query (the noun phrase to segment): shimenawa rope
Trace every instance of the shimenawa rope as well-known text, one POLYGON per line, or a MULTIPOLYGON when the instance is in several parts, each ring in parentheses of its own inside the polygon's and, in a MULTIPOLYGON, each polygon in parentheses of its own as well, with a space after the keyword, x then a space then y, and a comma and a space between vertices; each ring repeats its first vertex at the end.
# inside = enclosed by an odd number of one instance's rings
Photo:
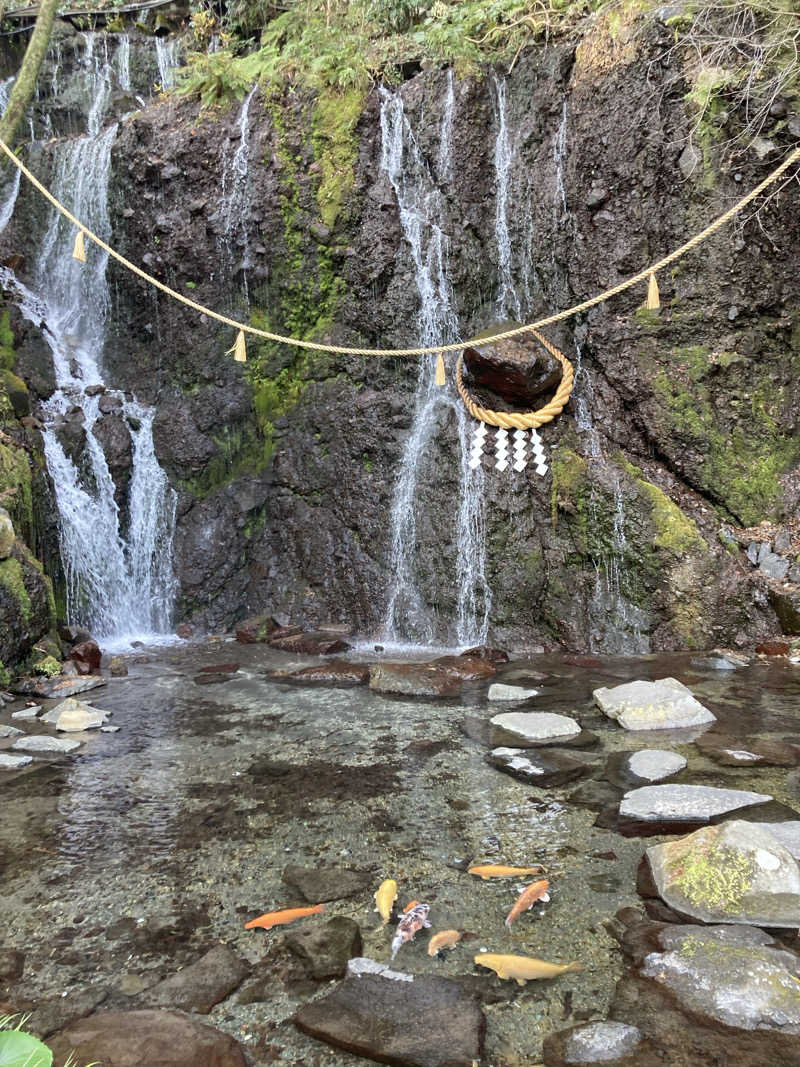
MULTIPOLYGON (((313 351, 360 356, 418 356, 458 351, 470 344, 478 345, 487 343, 487 339, 424 347, 408 348, 380 349, 340 346, 298 339, 259 329, 216 312, 172 289, 144 271, 112 248, 79 220, 36 178, 6 144, 0 139, 0 148, 37 190, 87 237, 130 271, 169 296, 200 313, 242 332, 280 343, 313 351)), ((691 250, 719 229, 774 182, 794 163, 800 160, 800 146, 791 152, 781 165, 741 200, 690 240, 665 257, 614 287, 566 310, 524 325, 493 335, 490 340, 495 341, 521 335, 572 317, 647 279, 691 250)), ((241 352, 241 344, 238 337, 234 348, 241 352)))

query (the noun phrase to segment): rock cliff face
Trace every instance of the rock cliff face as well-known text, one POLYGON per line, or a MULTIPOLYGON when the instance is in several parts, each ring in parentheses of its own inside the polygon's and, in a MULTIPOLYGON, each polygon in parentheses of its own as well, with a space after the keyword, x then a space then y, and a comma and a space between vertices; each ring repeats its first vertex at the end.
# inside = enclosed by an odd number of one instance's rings
MULTIPOLYGON (((791 183, 660 275, 661 310, 643 311, 644 291, 629 291, 547 332, 579 368, 575 393, 564 414, 541 431, 553 469, 544 477, 486 471, 484 485, 492 638, 515 645, 623 651, 747 643, 778 628, 766 579, 740 549, 735 528, 791 519, 800 501, 800 329, 796 287, 800 220, 797 183, 791 183)), ((365 633, 379 633, 390 586, 390 504, 413 413, 417 361, 310 354, 250 339, 246 366, 226 357, 234 333, 159 294, 113 263, 108 267, 112 304, 104 360, 108 382, 158 407, 154 433, 158 458, 179 494, 175 560, 181 587, 178 615, 216 629, 264 609, 304 622, 349 621, 365 633)), ((504 269, 509 271, 522 317, 531 318, 572 304, 622 280, 684 242, 775 167, 789 144, 780 128, 765 159, 726 144, 737 123, 696 126, 684 100, 686 87, 667 57, 672 32, 657 22, 620 27, 601 17, 577 47, 548 46, 521 56, 505 83, 505 114, 513 155, 507 213, 511 261, 498 251, 495 149, 499 118, 495 78, 454 80, 451 169, 437 180, 444 197, 449 275, 463 337, 495 322, 504 269)), ((270 330, 343 343, 390 346, 416 343, 419 295, 392 185, 381 167, 380 95, 270 99, 256 91, 243 124, 238 106, 227 114, 201 114, 192 102, 168 98, 138 111, 121 124, 114 147, 111 198, 114 248, 191 299, 270 330), (246 193, 230 219, 231 165, 244 135, 248 149, 246 193)), ((458 507, 459 457, 454 417, 445 414, 419 472, 416 553, 419 588, 446 639, 456 610, 454 518, 458 507)), ((447 71, 427 70, 410 77, 400 92, 421 151, 434 167, 448 85, 447 71)), ((40 344, 32 337, 20 347, 18 370, 40 397, 49 390, 40 344)), ((120 493, 125 495, 125 448, 109 419, 107 440, 120 493)), ((4 257, 21 250, 22 225, 3 235, 4 257)), ((35 216, 32 190, 21 192, 20 219, 35 216)))

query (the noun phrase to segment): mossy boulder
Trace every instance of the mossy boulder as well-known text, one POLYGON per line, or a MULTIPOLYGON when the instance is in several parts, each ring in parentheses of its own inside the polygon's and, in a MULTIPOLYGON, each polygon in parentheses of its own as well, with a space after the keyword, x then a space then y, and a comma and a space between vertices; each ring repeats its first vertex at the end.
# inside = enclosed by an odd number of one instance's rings
POLYGON ((24 381, 10 370, 0 370, 0 384, 8 397, 15 416, 20 418, 31 414, 30 394, 24 381))
POLYGON ((773 926, 800 927, 800 868, 791 853, 766 829, 742 820, 732 820, 717 826, 705 827, 686 837, 648 848, 647 856, 658 892, 666 903, 680 913, 702 921, 773 926))
POLYGON ((7 559, 11 554, 15 539, 15 534, 13 524, 8 512, 4 508, 0 508, 0 559, 7 559))
POLYGON ((0 562, 0 660, 7 665, 14 665, 24 659, 39 639, 50 631, 55 623, 55 611, 51 582, 42 572, 41 566, 21 541, 16 540, 8 557, 0 562))

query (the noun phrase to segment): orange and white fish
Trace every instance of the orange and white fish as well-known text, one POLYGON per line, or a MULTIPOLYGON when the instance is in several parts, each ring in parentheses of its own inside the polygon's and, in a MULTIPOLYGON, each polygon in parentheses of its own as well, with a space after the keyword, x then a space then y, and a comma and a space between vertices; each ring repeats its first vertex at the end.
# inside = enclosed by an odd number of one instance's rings
POLYGON ((267 913, 245 924, 245 929, 260 928, 268 930, 275 926, 290 923, 296 920, 314 914, 324 912, 324 904, 319 904, 314 906, 282 910, 267 913))
POLYGON ((546 879, 531 884, 523 890, 505 920, 505 925, 510 928, 514 920, 525 911, 529 910, 537 901, 546 902, 550 900, 548 892, 549 883, 546 879))
POLYGON ((461 933, 456 930, 446 930, 435 934, 430 938, 427 951, 429 956, 438 956, 443 959, 443 949, 453 947, 461 938, 461 933))
POLYGON ((555 964, 529 957, 487 953, 479 953, 474 958, 475 964, 494 970, 499 978, 516 980, 519 985, 523 987, 528 980, 553 978, 568 972, 576 972, 582 970, 582 965, 578 962, 567 964, 555 964))
POLYGON ((383 881, 374 895, 376 906, 374 910, 380 914, 384 925, 388 924, 391 916, 393 906, 397 898, 398 892, 397 882, 392 879, 387 879, 383 881))
POLYGON ((523 868, 500 865, 489 865, 473 866, 468 869, 468 873, 475 875, 485 880, 493 878, 521 877, 543 873, 544 869, 542 865, 538 864, 533 867, 527 868, 523 868))
POLYGON ((413 940, 416 933, 422 928, 430 928, 431 924, 428 922, 429 906, 425 904, 415 903, 410 909, 405 912, 399 921, 395 935, 392 941, 392 961, 402 944, 413 940))

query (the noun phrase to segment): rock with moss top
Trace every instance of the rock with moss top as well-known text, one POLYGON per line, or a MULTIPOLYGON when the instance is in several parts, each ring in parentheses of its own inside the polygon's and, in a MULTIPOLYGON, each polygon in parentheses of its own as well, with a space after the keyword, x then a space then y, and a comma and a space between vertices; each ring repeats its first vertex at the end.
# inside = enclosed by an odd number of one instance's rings
POLYGON ((704 828, 681 839, 654 846, 646 852, 657 890, 665 903, 680 913, 705 922, 719 922, 800 928, 800 868, 792 855, 765 827, 735 819, 720 825, 704 828))
POLYGON ((0 508, 0 559, 6 560, 11 554, 15 539, 15 532, 11 518, 5 508, 0 508))

